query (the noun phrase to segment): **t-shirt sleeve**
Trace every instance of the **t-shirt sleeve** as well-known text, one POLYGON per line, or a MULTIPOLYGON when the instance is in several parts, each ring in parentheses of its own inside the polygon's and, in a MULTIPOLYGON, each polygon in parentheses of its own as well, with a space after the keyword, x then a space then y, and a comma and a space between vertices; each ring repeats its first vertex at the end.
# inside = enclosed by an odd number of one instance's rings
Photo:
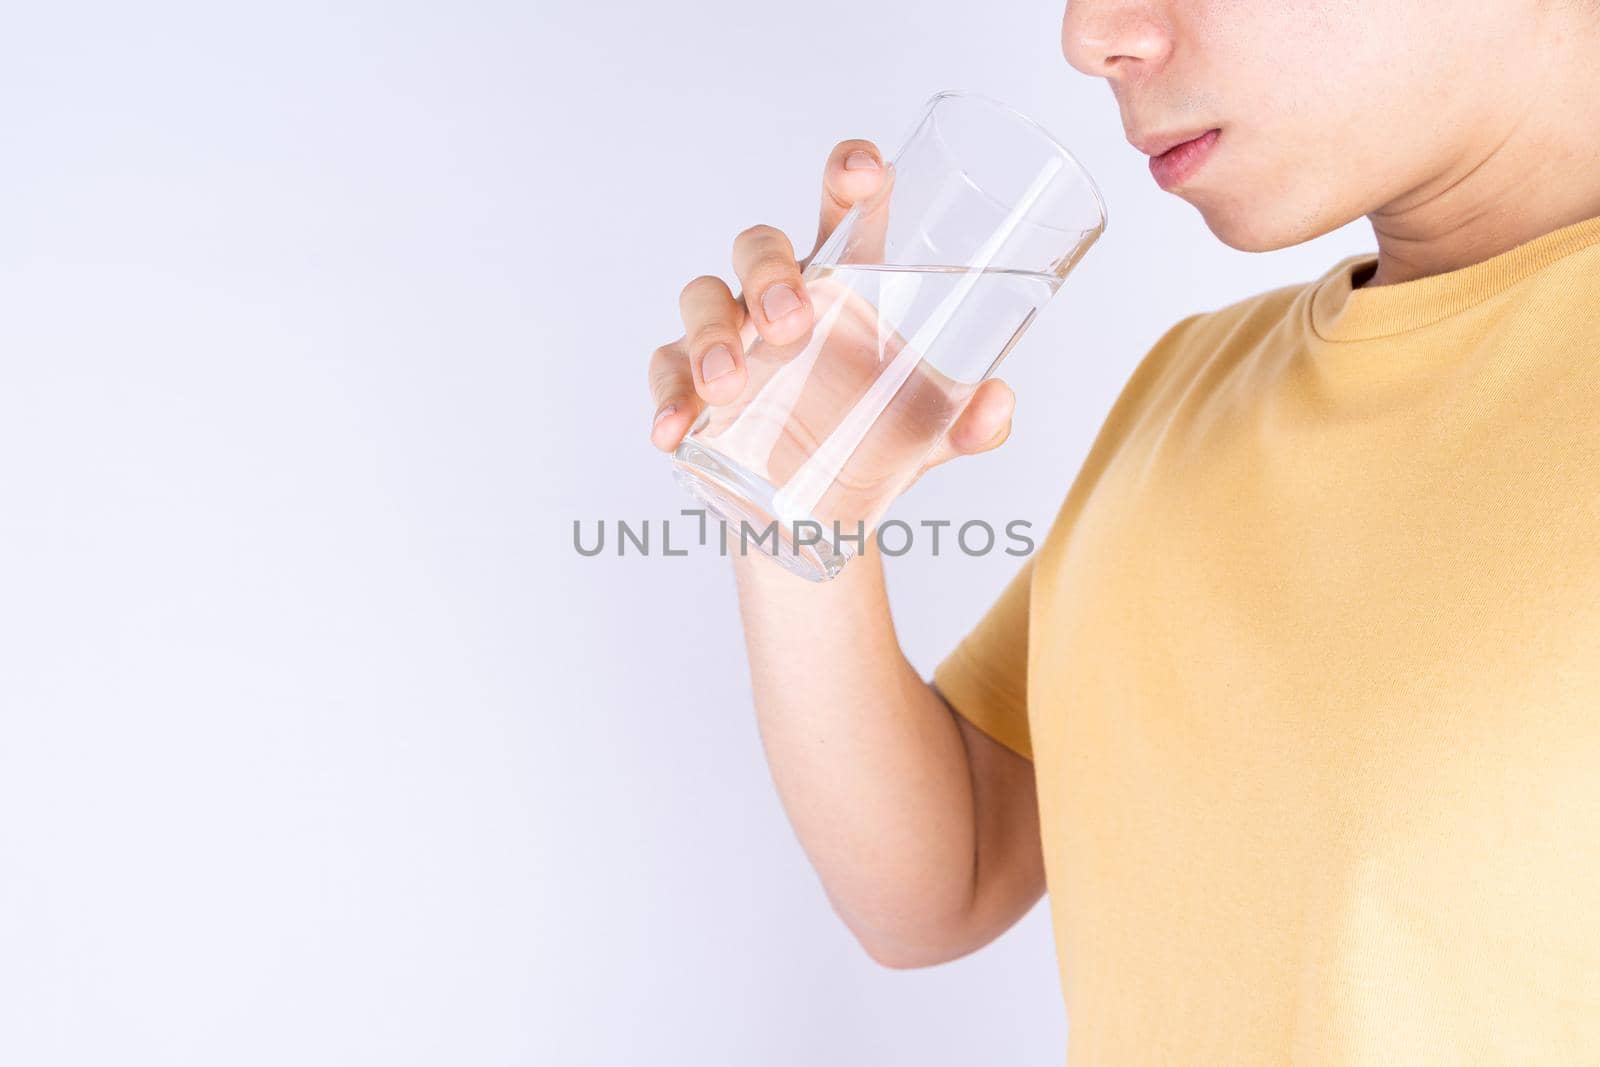
MULTIPOLYGON (((936 667, 931 682, 958 714, 995 741, 1029 759, 1033 759, 1027 699, 1029 620, 1035 552, 1018 569, 978 623, 936 667)), ((1081 504, 1146 407, 1166 383, 1184 381, 1182 374, 1195 372, 1191 364, 1215 351, 1215 341, 1193 330, 1218 314, 1202 312, 1185 317, 1167 330, 1136 367, 1106 417, 1048 535, 1053 538, 1070 526, 1081 504)), ((1281 318, 1281 306, 1301 287, 1289 286, 1235 305, 1243 312, 1255 308, 1275 308, 1281 318)), ((1238 320, 1238 313, 1218 318, 1224 325, 1238 320)))
POLYGON ((933 684, 955 711, 983 733, 1026 758, 1032 759, 1027 710, 1028 613, 1034 556, 1029 555, 979 621, 934 669, 933 684))

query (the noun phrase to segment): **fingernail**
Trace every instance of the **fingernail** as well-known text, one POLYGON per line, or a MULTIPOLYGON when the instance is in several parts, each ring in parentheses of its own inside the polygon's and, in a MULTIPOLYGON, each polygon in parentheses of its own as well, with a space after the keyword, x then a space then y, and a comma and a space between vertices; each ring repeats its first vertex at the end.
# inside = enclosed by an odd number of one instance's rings
POLYGON ((778 284, 769 288, 762 297, 763 311, 769 322, 775 322, 801 306, 801 301, 793 288, 784 284, 778 284))
POLYGON ((879 166, 876 159, 869 151, 857 149, 848 154, 844 162, 845 169, 875 169, 879 166))
POLYGON ((677 409, 676 403, 668 403, 659 409, 653 419, 652 426, 658 425, 660 421, 674 413, 677 409))
POLYGON ((728 346, 719 344, 708 351, 703 358, 701 365, 702 380, 709 382, 731 372, 734 368, 734 360, 728 346))

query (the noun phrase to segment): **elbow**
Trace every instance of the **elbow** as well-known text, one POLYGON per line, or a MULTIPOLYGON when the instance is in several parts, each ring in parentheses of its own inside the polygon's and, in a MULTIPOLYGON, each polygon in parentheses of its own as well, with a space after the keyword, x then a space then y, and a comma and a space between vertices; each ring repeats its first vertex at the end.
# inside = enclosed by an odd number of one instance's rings
POLYGON ((913 950, 909 951, 901 946, 885 947, 862 943, 867 955, 875 963, 887 969, 903 971, 930 967, 955 959, 956 955, 923 952, 913 950))
POLYGON ((852 930, 859 945, 873 962, 887 969, 904 971, 926 968, 953 961, 972 952, 978 946, 956 938, 943 938, 920 940, 913 942, 887 939, 858 930, 852 930))
POLYGON ((944 908, 931 908, 927 900, 918 901, 919 906, 908 907, 903 903, 866 911, 841 907, 838 901, 830 897, 835 912, 869 958, 880 966, 893 970, 913 970, 931 967, 957 960, 974 952, 996 939, 1011 922, 997 923, 971 902, 944 908))

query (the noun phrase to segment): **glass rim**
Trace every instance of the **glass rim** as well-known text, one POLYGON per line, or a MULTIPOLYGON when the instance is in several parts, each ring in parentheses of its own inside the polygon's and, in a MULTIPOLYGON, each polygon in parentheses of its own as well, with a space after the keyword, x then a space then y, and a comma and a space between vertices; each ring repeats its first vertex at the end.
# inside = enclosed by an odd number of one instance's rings
MULTIPOLYGON (((1103 231, 1108 225, 1108 213, 1104 197, 1098 185, 1080 159, 1040 122, 1017 108, 997 98, 981 92, 963 89, 946 89, 933 93, 924 103, 924 116, 931 117, 940 101, 949 98, 957 98, 980 103, 1028 126, 1049 146, 1052 151, 1067 162, 1081 179, 1091 193, 1099 219, 1099 229, 1103 231)), ((1030 224, 1068 232, 1070 228, 1039 220, 1030 220, 1030 224)), ((987 190, 982 190, 986 196, 994 196, 987 190)))

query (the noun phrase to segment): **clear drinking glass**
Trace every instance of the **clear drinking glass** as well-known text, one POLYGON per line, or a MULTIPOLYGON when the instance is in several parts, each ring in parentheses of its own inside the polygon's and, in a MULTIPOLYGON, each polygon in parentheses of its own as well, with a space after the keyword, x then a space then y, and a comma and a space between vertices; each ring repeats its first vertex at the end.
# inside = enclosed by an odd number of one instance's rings
POLYGON ((729 543, 742 536, 793 572, 818 582, 835 577, 916 472, 983 379, 990 375, 1106 226, 1105 205, 1091 177, 1069 151, 1036 122, 992 98, 962 90, 934 93, 897 154, 886 163, 883 185, 873 197, 855 204, 802 272, 816 318, 808 336, 780 346, 746 333, 748 382, 736 401, 704 409, 673 455, 674 478, 729 526, 729 543))

